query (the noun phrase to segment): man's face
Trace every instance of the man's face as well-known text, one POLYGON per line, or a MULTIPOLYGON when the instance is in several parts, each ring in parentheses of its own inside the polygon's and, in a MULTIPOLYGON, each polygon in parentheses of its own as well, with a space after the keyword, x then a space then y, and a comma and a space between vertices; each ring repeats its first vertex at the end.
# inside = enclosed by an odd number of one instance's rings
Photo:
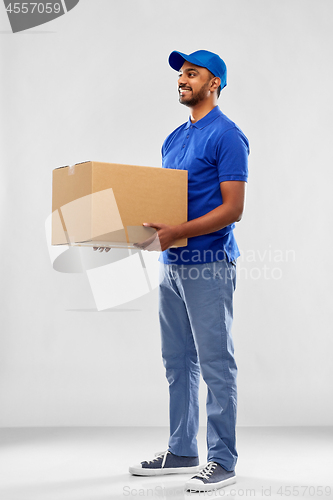
POLYGON ((206 68, 200 67, 186 61, 185 61, 179 73, 178 85, 179 97, 179 102, 189 107, 193 107, 208 98, 210 94, 209 87, 210 89, 210 73, 206 68))

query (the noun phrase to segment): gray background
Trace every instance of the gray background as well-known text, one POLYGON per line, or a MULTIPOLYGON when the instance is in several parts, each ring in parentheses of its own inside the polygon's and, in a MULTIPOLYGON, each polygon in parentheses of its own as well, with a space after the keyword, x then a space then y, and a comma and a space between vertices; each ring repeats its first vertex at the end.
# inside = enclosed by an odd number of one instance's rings
MULTIPOLYGON (((246 212, 235 233, 243 255, 238 264, 239 279, 235 299, 234 337, 239 369, 239 425, 331 425, 333 416, 332 381, 332 261, 331 257, 332 123, 331 117, 333 78, 331 61, 333 4, 328 0, 215 0, 205 3, 195 0, 83 0, 69 13, 36 29, 12 35, 4 8, 0 6, 1 82, 1 247, 0 426, 168 425, 168 391, 160 355, 157 290, 115 309, 96 312, 93 295, 85 275, 57 273, 50 264, 43 225, 51 210, 51 173, 55 167, 90 160, 160 166, 160 147, 166 135, 188 118, 188 109, 178 104, 176 74, 168 65, 167 58, 172 49, 189 53, 202 48, 220 53, 229 68, 228 84, 219 101, 220 108, 244 130, 251 143, 250 170, 246 212)), ((205 389, 202 383, 201 408, 203 425, 205 389)))

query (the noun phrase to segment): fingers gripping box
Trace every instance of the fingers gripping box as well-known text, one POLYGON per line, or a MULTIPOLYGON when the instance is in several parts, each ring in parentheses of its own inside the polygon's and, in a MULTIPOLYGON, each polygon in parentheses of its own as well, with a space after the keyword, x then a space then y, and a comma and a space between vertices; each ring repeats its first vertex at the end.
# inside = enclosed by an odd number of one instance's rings
MULTIPOLYGON (((163 223, 173 225, 180 224, 187 221, 187 171, 183 170, 169 169, 89 161, 71 166, 61 167, 53 170, 52 203, 52 245, 72 245, 130 247, 135 243, 142 242, 155 233, 155 229, 142 226, 143 222, 163 223)), ((176 240, 174 247, 187 246, 187 239, 176 240)))

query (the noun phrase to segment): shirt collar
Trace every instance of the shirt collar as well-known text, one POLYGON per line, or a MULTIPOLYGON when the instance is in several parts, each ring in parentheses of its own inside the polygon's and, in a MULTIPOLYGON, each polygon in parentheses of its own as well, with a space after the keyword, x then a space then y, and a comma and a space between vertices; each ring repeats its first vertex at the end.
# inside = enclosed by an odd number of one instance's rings
POLYGON ((191 126, 201 130, 202 129, 208 125, 213 121, 219 116, 223 114, 218 106, 216 106, 206 115, 201 119, 194 123, 191 122, 191 118, 189 117, 188 121, 185 127, 186 131, 191 126))

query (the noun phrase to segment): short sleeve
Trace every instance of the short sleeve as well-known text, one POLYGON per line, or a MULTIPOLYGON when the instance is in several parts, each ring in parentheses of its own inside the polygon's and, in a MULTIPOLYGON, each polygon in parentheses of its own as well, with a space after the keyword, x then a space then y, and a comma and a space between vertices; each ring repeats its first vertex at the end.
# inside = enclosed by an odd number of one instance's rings
POLYGON ((235 180, 236 181, 243 181, 247 182, 248 178, 248 166, 249 144, 248 140, 239 128, 236 126, 224 132, 217 144, 216 153, 216 157, 218 172, 219 182, 235 180))

